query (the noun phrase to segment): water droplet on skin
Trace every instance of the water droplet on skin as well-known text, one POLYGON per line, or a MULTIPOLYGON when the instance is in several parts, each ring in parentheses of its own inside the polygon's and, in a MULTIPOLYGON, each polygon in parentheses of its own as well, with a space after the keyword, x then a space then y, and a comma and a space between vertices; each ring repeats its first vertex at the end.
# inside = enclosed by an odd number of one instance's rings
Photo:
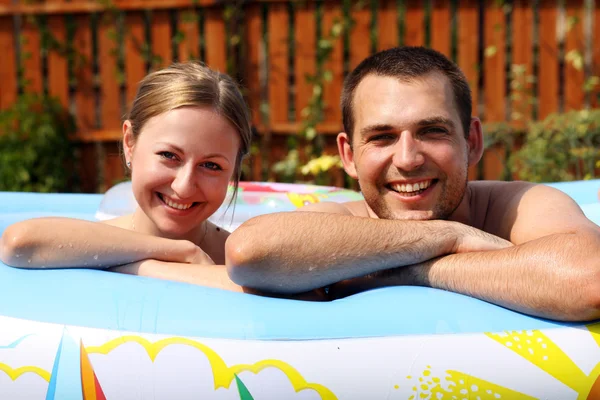
POLYGON ((63 247, 63 246, 61 243, 58 247, 60 248, 58 249, 62 249, 63 247))
POLYGON ((28 259, 28 263, 31 263, 31 259, 28 259))
POLYGON ((16 254, 16 258, 19 258, 20 256, 20 254, 16 254))
POLYGON ((94 260, 98 260, 98 255, 94 255, 93 259, 94 257, 94 260))
POLYGON ((72 248, 73 247, 72 243, 69 243, 69 247, 72 248))

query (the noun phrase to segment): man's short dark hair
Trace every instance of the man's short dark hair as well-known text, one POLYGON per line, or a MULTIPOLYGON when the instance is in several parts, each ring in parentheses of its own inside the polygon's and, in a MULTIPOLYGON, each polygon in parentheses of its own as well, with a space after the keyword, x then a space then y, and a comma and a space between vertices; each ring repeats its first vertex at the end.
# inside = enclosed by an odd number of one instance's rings
POLYGON ((342 118, 345 132, 352 138, 355 121, 354 118, 353 101, 355 90, 363 79, 369 75, 383 76, 396 78, 402 81, 411 81, 437 71, 447 77, 453 89, 455 102, 463 128, 465 137, 469 135, 472 107, 471 91, 464 75, 457 65, 440 53, 434 50, 422 47, 408 47, 398 47, 379 52, 363 60, 345 79, 341 98, 342 118))

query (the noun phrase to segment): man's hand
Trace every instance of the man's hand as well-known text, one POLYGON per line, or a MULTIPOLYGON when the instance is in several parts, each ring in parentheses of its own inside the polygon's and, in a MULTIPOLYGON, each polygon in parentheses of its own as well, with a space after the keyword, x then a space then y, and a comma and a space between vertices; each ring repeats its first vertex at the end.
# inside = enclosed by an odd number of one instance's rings
POLYGON ((511 242, 486 232, 469 226, 460 224, 461 225, 457 230, 458 235, 453 249, 450 253, 463 253, 499 250, 514 246, 511 242))

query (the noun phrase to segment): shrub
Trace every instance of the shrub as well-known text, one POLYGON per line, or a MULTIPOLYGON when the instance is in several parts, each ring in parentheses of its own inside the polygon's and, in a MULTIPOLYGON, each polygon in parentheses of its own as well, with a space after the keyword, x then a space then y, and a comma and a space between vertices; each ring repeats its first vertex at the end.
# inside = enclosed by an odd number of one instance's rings
POLYGON ((73 118, 57 99, 39 94, 26 94, 20 96, 10 108, 0 111, 0 191, 19 191, 54 192, 75 191, 76 180, 74 147, 69 138, 75 131, 75 123, 73 118))

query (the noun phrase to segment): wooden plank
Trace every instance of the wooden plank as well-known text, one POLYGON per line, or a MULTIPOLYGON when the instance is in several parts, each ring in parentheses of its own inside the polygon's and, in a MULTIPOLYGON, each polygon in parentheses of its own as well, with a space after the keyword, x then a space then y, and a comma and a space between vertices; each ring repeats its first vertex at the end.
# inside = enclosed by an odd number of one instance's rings
POLYGON ((379 51, 398 46, 398 40, 399 36, 398 27, 398 17, 396 0, 382 0, 379 4, 377 23, 378 34, 377 47, 379 51))
MULTIPOLYGON (((221 0, 114 0, 110 1, 86 0, 78 1, 50 2, 28 2, 24 1, 13 5, 9 2, 0 3, 0 16, 22 14, 28 15, 35 14, 75 14, 101 12, 115 8, 126 11, 138 11, 150 9, 169 9, 184 8, 194 6, 204 7, 205 6, 222 6, 225 1, 221 0)), ((280 3, 285 0, 253 0, 253 2, 262 3, 280 3)))
MULTIPOLYGON (((325 82, 323 91, 324 109, 324 122, 333 123, 338 123, 341 131, 342 127, 341 120, 341 110, 339 105, 342 86, 344 77, 343 72, 343 45, 342 38, 334 39, 332 51, 325 65, 325 69, 331 71, 332 79, 330 82, 325 82)), ((327 2, 324 6, 322 32, 328 36, 331 28, 336 20, 342 20, 341 8, 332 2, 327 2)), ((321 129, 319 125, 318 130, 321 129)))
POLYGON ((226 72, 227 64, 226 42, 225 25, 222 8, 212 8, 205 11, 205 29, 204 36, 206 40, 205 50, 207 65, 213 69, 223 72, 226 72))
POLYGON ((200 44, 201 34, 200 34, 198 21, 199 15, 197 10, 192 8, 180 10, 178 17, 178 29, 183 35, 181 42, 178 45, 178 57, 179 61, 184 62, 190 60, 196 60, 200 59, 200 44))
POLYGON ((86 15, 81 15, 76 18, 77 26, 74 41, 74 45, 75 51, 85 57, 85 62, 81 62, 76 65, 75 74, 76 83, 75 88, 76 119, 78 130, 78 135, 84 136, 92 131, 96 127, 95 114, 95 96, 93 82, 94 79, 92 65, 92 37, 90 16, 86 15))
POLYGON ((539 60, 538 91, 539 107, 538 118, 542 119, 551 113, 557 112, 559 108, 559 51, 557 37, 557 0, 540 0, 539 19, 539 60))
MULTIPOLYGON (((595 0, 594 5, 592 40, 592 76, 600 77, 600 0, 595 0)), ((600 85, 596 85, 592 92, 591 101, 591 107, 600 107, 600 85)))
POLYGON ((584 23, 585 19, 584 3, 583 0, 570 0, 566 2, 567 29, 565 41, 565 55, 579 54, 575 59, 565 60, 565 68, 564 73, 565 77, 564 84, 564 111, 577 110, 582 109, 585 101, 585 93, 583 89, 585 78, 585 63, 584 59, 585 53, 584 23))
POLYGON ((118 129, 121 125, 121 118, 120 83, 118 82, 117 53, 118 46, 114 38, 111 38, 111 33, 115 28, 115 20, 106 15, 99 27, 97 36, 98 40, 100 87, 100 94, 101 120, 100 126, 105 129, 118 129))
POLYGON ((289 79, 288 57, 289 53, 288 42, 288 35, 289 25, 287 4, 273 4, 268 11, 268 49, 269 55, 268 86, 270 113, 270 123, 288 122, 289 98, 289 79))
POLYGON ((14 44, 13 21, 11 17, 0 17, 0 53, 4 56, 0 65, 0 82, 2 82, 2 87, 0 91, 0 109, 8 108, 15 100, 17 96, 17 80, 16 57, 16 50, 14 44))
POLYGON ((361 7, 353 7, 352 12, 352 18, 355 22, 350 33, 349 64, 350 70, 354 69, 357 65, 371 54, 371 37, 370 33, 371 15, 370 9, 363 4, 361 7))
MULTIPOLYGON (((462 0, 458 9, 458 54, 457 58, 458 64, 465 76, 470 86, 472 95, 472 116, 479 116, 478 101, 479 103, 479 89, 478 85, 479 79, 479 65, 478 52, 479 40, 478 21, 479 17, 478 4, 478 0, 462 0)), ((469 168, 469 179, 477 179, 481 177, 478 174, 478 166, 476 165, 469 168)))
MULTIPOLYGON (((504 10, 496 0, 486 0, 484 15, 484 34, 485 38, 484 45, 484 123, 506 121, 506 107, 507 101, 505 64, 506 66, 506 51, 505 36, 506 28, 504 10)), ((484 179, 500 179, 503 171, 503 156, 502 149, 496 148, 489 149, 486 153, 495 153, 495 157, 487 155, 484 159, 484 179)))
POLYGON ((104 192, 117 183, 125 179, 126 173, 118 141, 114 141, 103 144, 103 151, 104 155, 103 160, 103 175, 104 179, 99 188, 99 192, 103 193, 104 192))
POLYGON ((125 42, 125 68, 126 100, 128 109, 131 103, 134 99, 137 91, 139 81, 146 75, 146 66, 141 52, 142 50, 141 46, 145 41, 145 28, 143 16, 142 12, 131 12, 126 14, 125 19, 125 23, 128 33, 125 42))
POLYGON ((518 127, 524 127, 527 121, 531 120, 533 108, 530 102, 532 95, 532 85, 527 78, 533 74, 533 28, 534 24, 533 15, 533 4, 532 0, 515 0, 512 15, 513 36, 512 44, 513 48, 512 57, 512 64, 524 70, 520 73, 513 71, 512 80, 519 86, 512 88, 512 93, 519 96, 512 99, 511 106, 511 116, 510 120, 518 127))
POLYGON ((22 57, 23 74, 25 81, 25 92, 41 93, 43 89, 42 65, 41 52, 41 43, 39 29, 33 21, 26 17, 23 22, 21 33, 22 37, 21 45, 22 57))
MULTIPOLYGON (((48 88, 50 95, 57 97, 65 108, 69 106, 68 62, 64 54, 60 54, 56 49, 48 53, 48 88)), ((59 43, 66 43, 66 38, 65 19, 61 16, 50 16, 48 19, 48 27, 51 33, 59 43)))
POLYGON ((261 109, 260 109, 262 101, 261 74, 267 66, 263 64, 265 56, 265 48, 262 33, 263 25, 260 4, 250 4, 245 11, 246 20, 245 29, 245 33, 246 41, 244 42, 246 54, 246 59, 244 81, 242 82, 246 92, 246 96, 248 104, 252 113, 252 121, 254 126, 260 125, 262 121, 261 109))
POLYGON ((302 38, 296 42, 294 62, 295 84, 295 98, 296 120, 301 122, 304 118, 302 112, 308 105, 313 93, 313 84, 307 80, 307 76, 314 76, 316 69, 316 20, 315 16, 316 8, 314 3, 307 3, 297 7, 295 15, 295 38, 302 38))
POLYGON ((478 50, 479 42, 478 21, 479 17, 478 4, 478 0, 463 0, 458 11, 458 65, 464 73, 471 88, 472 93, 473 115, 478 116, 478 112, 479 92, 478 88, 479 74, 479 67, 478 50))
MULTIPOLYGON (((74 140, 78 142, 86 143, 99 142, 108 142, 120 140, 122 133, 120 128, 116 129, 99 129, 91 131, 85 135, 77 135, 74 140)), ((274 124, 268 128, 275 135, 286 136, 295 135, 298 133, 302 126, 301 120, 298 122, 283 122, 274 124)), ((339 131, 339 123, 335 122, 323 123, 319 125, 319 133, 330 136, 335 136, 339 131)), ((262 136, 266 132, 260 131, 257 133, 262 136)))
POLYGON ((485 31, 484 54, 484 98, 485 122, 505 121, 506 87, 506 75, 505 71, 506 57, 505 33, 506 27, 503 9, 498 4, 497 0, 487 0, 485 9, 484 22, 485 31))
POLYGON ((420 46, 424 45, 425 39, 425 26, 424 21, 425 13, 424 7, 425 5, 424 0, 406 0, 405 31, 403 44, 407 46, 420 46))
POLYGON ((432 0, 431 27, 431 47, 450 58, 451 52, 451 26, 450 0, 432 0))
POLYGON ((169 11, 155 10, 152 12, 151 33, 151 37, 152 51, 153 55, 157 57, 156 62, 153 62, 152 69, 155 70, 163 68, 171 64, 173 59, 172 50, 172 32, 169 11))
MULTIPOLYGON (((76 17, 75 21, 77 26, 74 38, 74 48, 76 52, 84 57, 84 61, 79 61, 75 66, 74 72, 76 81, 74 97, 76 110, 77 136, 83 138, 90 134, 96 127, 95 112, 95 96, 93 82, 94 79, 92 65, 92 42, 91 21, 89 15, 81 15, 76 17)), ((92 144, 81 146, 81 164, 79 170, 79 175, 81 179, 82 191, 87 192, 96 192, 98 183, 99 172, 97 168, 96 157, 96 146, 92 144)))

